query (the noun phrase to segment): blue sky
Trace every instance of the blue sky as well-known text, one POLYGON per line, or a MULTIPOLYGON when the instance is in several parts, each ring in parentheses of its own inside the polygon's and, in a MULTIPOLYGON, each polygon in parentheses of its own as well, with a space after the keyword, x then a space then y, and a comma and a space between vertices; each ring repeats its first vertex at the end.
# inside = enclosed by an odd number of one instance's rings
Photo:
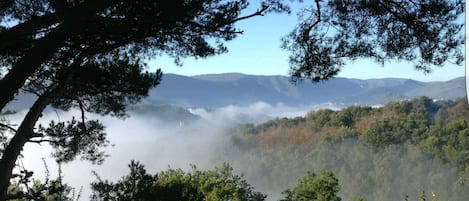
MULTIPOLYGON (((211 57, 204 59, 198 59, 188 58, 183 60, 184 65, 180 67, 174 64, 173 59, 164 56, 151 60, 148 64, 153 68, 161 68, 164 73, 173 73, 183 75, 189 75, 212 74, 236 72, 247 74, 262 75, 283 75, 288 76, 289 67, 288 62, 288 53, 280 48, 281 43, 280 39, 292 30, 297 21, 297 17, 294 13, 290 15, 284 14, 269 14, 262 16, 249 19, 238 23, 237 27, 244 31, 244 33, 226 44, 230 52, 224 54, 211 57)), ((393 62, 387 63, 383 66, 368 60, 358 60, 346 65, 339 74, 340 77, 357 78, 363 79, 391 77, 408 78, 423 81, 445 81, 457 77, 465 76, 465 67, 452 64, 448 64, 441 68, 435 68, 431 74, 426 74, 413 68, 413 64, 404 62, 393 62)), ((258 2, 253 2, 246 12, 252 11, 258 8, 258 2)))

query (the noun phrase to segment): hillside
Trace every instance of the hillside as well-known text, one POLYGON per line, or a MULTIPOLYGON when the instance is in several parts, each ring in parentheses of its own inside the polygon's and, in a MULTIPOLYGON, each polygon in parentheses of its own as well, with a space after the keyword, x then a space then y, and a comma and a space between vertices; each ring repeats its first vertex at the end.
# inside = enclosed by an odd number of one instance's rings
MULTIPOLYGON (((263 76, 230 73, 226 74, 199 75, 191 77, 172 74, 165 74, 160 85, 150 91, 149 96, 143 101, 147 104, 169 104, 173 106, 215 108, 230 105, 248 105, 260 101, 275 105, 279 103, 291 106, 312 106, 327 103, 341 107, 351 105, 382 105, 391 101, 402 100, 416 97, 425 96, 435 99, 455 99, 465 96, 465 79, 462 77, 444 82, 421 82, 409 79, 390 78, 362 80, 358 79, 336 78, 320 83, 312 83, 306 80, 295 84, 291 83, 289 77, 283 76, 263 76)), ((20 94, 14 102, 10 104, 10 108, 20 110, 28 108, 36 97, 26 94, 20 94)))
POLYGON ((220 155, 220 158, 231 157, 230 163, 243 172, 257 188, 264 191, 285 189, 293 184, 294 178, 309 170, 331 170, 339 179, 341 188, 339 193, 344 200, 356 200, 360 199, 388 201, 399 200, 416 200, 418 194, 430 193, 437 196, 442 200, 451 200, 464 201, 469 199, 468 191, 469 171, 469 107, 465 99, 454 101, 436 101, 422 97, 422 98, 390 103, 380 108, 354 106, 336 111, 326 109, 311 112, 302 117, 290 118, 279 118, 260 124, 245 124, 231 129, 231 147, 227 147, 220 155))
POLYGON ((390 78, 362 80, 358 79, 336 78, 320 83, 311 83, 307 81, 292 84, 289 77, 281 76, 259 76, 231 73, 229 74, 203 75, 190 77, 171 74, 165 74, 161 85, 151 91, 149 101, 167 101, 178 104, 195 107, 219 107, 231 104, 244 105, 259 101, 263 101, 271 104, 282 103, 289 105, 313 105, 328 102, 344 105, 351 105, 358 104, 362 105, 379 104, 385 104, 391 101, 407 99, 415 97, 424 96, 436 99, 453 99, 465 96, 465 83, 464 78, 458 78, 444 82, 421 82, 409 79, 390 78))

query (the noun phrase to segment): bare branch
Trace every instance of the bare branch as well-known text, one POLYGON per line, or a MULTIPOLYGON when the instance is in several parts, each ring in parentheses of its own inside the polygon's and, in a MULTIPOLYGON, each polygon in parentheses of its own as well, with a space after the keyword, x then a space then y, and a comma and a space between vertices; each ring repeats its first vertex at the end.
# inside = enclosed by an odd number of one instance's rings
POLYGON ((28 140, 27 142, 40 144, 46 142, 53 144, 58 144, 56 141, 48 139, 42 139, 40 140, 28 140))
POLYGON ((44 137, 44 135, 39 133, 35 133, 30 137, 33 138, 37 138, 42 137, 40 138, 44 137))
POLYGON ((317 9, 317 20, 311 25, 303 32, 303 37, 305 40, 309 38, 309 34, 314 27, 321 22, 321 15, 320 4, 320 0, 315 0, 316 5, 317 9))
MULTIPOLYGON (((203 34, 212 33, 213 32, 233 34, 242 34, 245 32, 241 31, 230 31, 218 29, 219 25, 218 27, 213 27, 204 25, 193 21, 191 21, 187 22, 194 26, 199 28, 206 29, 215 29, 212 31, 207 31, 201 34, 203 34)), ((168 35, 182 35, 184 34, 178 33, 168 33, 168 35)))
POLYGON ((254 17, 255 16, 264 16, 264 14, 263 14, 269 7, 270 6, 263 5, 261 9, 257 10, 255 13, 245 16, 238 18, 233 20, 232 23, 242 20, 243 20, 254 17))
POLYGON ((39 96, 43 95, 41 93, 35 90, 30 90, 32 89, 23 88, 25 89, 21 89, 25 92, 31 93, 39 97, 39 96))
POLYGON ((17 131, 17 130, 9 125, 8 124, 0 123, 0 127, 4 127, 16 133, 17 131))
POLYGON ((81 100, 77 99, 76 100, 77 102, 81 111, 81 118, 83 126, 85 131, 87 131, 86 125, 85 122, 85 111, 86 113, 83 102, 81 100))

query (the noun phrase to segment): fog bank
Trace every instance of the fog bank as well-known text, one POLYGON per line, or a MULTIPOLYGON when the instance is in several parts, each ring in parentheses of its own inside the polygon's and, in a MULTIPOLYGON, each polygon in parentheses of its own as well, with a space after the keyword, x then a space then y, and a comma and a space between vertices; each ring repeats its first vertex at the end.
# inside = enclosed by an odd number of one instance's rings
MULTIPOLYGON (((171 167, 189 170, 192 163, 200 169, 211 169, 226 162, 233 166, 236 173, 243 174, 249 183, 253 184, 256 190, 268 194, 267 200, 276 200, 282 197, 281 192, 294 186, 298 178, 302 176, 308 171, 332 170, 339 180, 341 187, 340 194, 344 200, 355 200, 360 196, 373 200, 403 200, 404 195, 409 195, 412 200, 416 200, 421 191, 438 193, 438 197, 455 197, 450 195, 458 179, 454 168, 448 167, 438 160, 428 158, 415 147, 407 145, 393 148, 379 155, 375 155, 365 146, 354 141, 347 141, 337 144, 324 144, 310 153, 303 153, 293 150, 282 150, 272 153, 268 153, 253 147, 245 150, 234 145, 228 130, 240 123, 259 123, 277 117, 288 117, 303 116, 310 110, 321 108, 328 105, 305 107, 292 107, 280 104, 272 105, 260 101, 247 106, 231 105, 215 109, 193 108, 187 110, 202 118, 191 122, 165 122, 156 114, 130 112, 130 117, 123 119, 88 114, 87 119, 99 119, 106 127, 108 138, 114 146, 106 148, 106 153, 110 155, 102 165, 92 165, 88 162, 79 160, 61 165, 65 182, 78 190, 83 187, 82 200, 87 200, 90 194, 89 183, 96 180, 92 173, 94 169, 101 178, 115 181, 128 173, 128 165, 132 159, 144 164, 148 172, 153 174, 171 167), (435 176, 426 178, 429 173, 435 176), (380 189, 373 192, 373 188, 380 189)), ((46 158, 52 177, 57 174, 57 166, 49 156, 51 149, 46 145, 28 144, 23 151, 25 158, 22 160, 26 167, 33 170, 36 178, 44 179, 45 169, 41 158, 46 158)), ((71 119, 73 115, 80 115, 78 111, 61 112, 57 113, 52 111, 44 114, 39 123, 47 125, 50 120, 59 121, 66 121, 71 119)), ((452 200, 469 200, 468 195, 464 193, 452 200)), ((18 119, 23 113, 17 113, 11 119, 18 119)))
MULTIPOLYGON (((83 187, 82 200, 87 200, 90 193, 89 186, 90 182, 97 180, 91 172, 96 171, 101 178, 114 181, 128 173, 128 165, 131 160, 139 161, 147 167, 148 172, 154 173, 169 168, 180 168, 189 170, 191 163, 202 169, 209 169, 220 165, 225 161, 230 161, 230 159, 214 162, 218 155, 220 149, 224 147, 229 137, 226 134, 226 130, 238 124, 252 122, 259 123, 277 117, 290 117, 304 114, 311 109, 290 107, 281 104, 273 105, 262 102, 258 102, 251 105, 243 106, 230 105, 225 107, 214 109, 192 108, 190 112, 201 117, 199 121, 189 122, 172 122, 162 121, 157 115, 141 114, 130 111, 130 116, 124 119, 87 114, 87 119, 99 119, 106 127, 108 138, 113 146, 106 148, 105 152, 109 155, 102 165, 93 165, 86 161, 78 160, 61 165, 65 182, 78 190, 83 187)), ((41 145, 29 143, 24 148, 22 161, 26 168, 33 170, 36 178, 45 179, 45 168, 42 158, 46 159, 52 178, 57 174, 57 165, 54 160, 50 158, 51 148, 46 144, 41 145)), ((80 111, 58 112, 50 111, 45 113, 37 124, 48 125, 49 121, 67 121, 80 114, 80 111)), ((10 117, 10 122, 17 122, 26 112, 20 112, 10 117)))

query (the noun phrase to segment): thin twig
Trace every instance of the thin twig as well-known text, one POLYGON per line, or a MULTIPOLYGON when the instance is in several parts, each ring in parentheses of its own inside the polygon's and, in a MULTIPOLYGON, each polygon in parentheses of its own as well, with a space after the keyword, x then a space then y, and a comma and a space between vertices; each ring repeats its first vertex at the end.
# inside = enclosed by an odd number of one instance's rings
POLYGON ((317 9, 317 20, 305 30, 303 34, 304 34, 303 37, 307 38, 308 35, 309 37, 309 34, 314 27, 321 22, 321 15, 320 0, 315 0, 316 5, 317 9))
POLYGON ((16 133, 17 131, 17 130, 9 125, 2 123, 0 123, 0 126, 3 127, 4 127, 16 133))
POLYGON ((35 143, 40 144, 46 142, 48 142, 52 144, 57 145, 58 143, 56 141, 48 139, 43 139, 39 140, 28 140, 27 142, 35 143))
POLYGON ((85 122, 85 111, 86 113, 83 102, 77 98, 76 100, 78 104, 81 111, 81 118, 84 130, 85 130, 86 133, 87 129, 85 122))
POLYGON ((261 9, 257 10, 255 13, 245 16, 235 19, 232 21, 230 22, 232 23, 242 20, 250 18, 256 16, 264 16, 264 14, 263 14, 269 7, 270 6, 263 5, 261 9))

